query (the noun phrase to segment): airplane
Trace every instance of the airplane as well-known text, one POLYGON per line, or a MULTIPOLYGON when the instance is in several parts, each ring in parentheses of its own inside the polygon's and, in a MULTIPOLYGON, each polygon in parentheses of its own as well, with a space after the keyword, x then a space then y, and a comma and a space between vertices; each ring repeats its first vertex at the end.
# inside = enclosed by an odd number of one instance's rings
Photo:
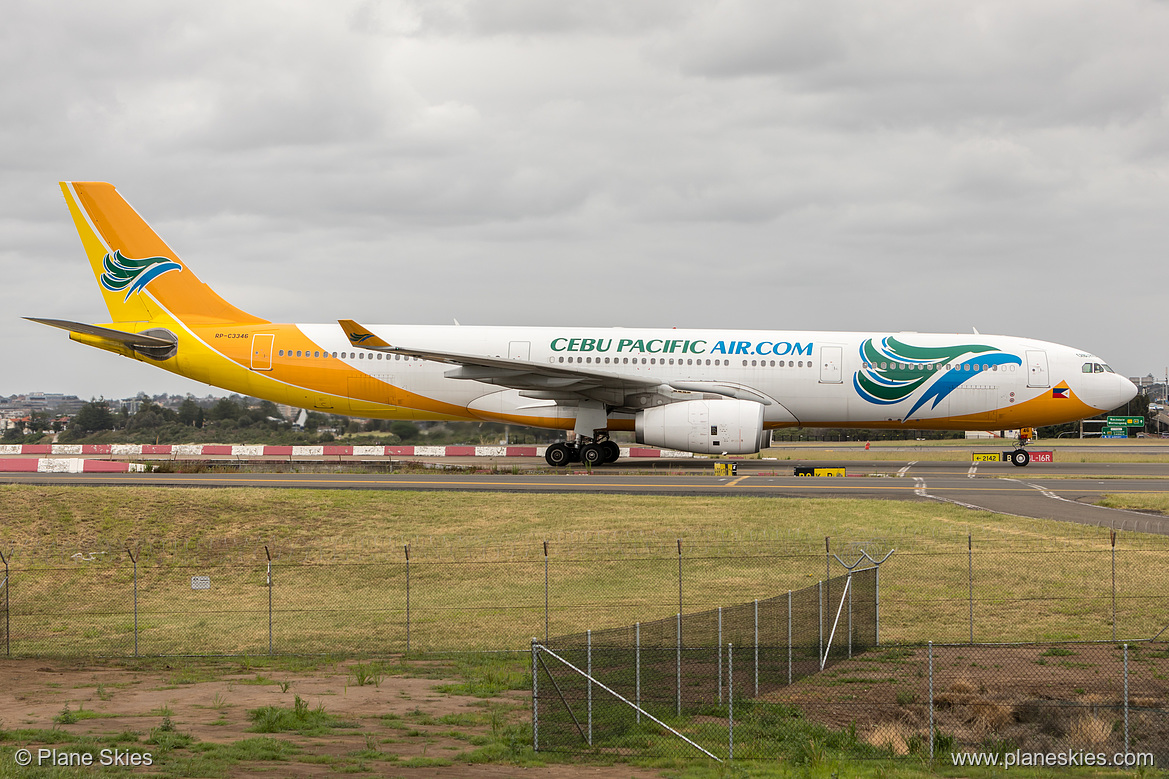
MULTIPOLYGON (((756 453, 768 444, 772 430, 796 426, 874 429, 957 430, 1019 429, 1075 421, 1122 406, 1137 394, 1136 386, 1088 351, 1029 338, 995 335, 639 328, 363 325, 350 318, 323 324, 274 323, 238 309, 207 287, 108 182, 61 182, 60 186, 110 315, 110 323, 95 325, 56 319, 27 319, 67 330, 71 340, 128 357, 223 389, 305 409, 360 418, 493 421, 566 431, 566 440, 547 446, 545 457, 550 466, 611 464, 621 455, 612 433, 632 430, 640 444, 715 455, 756 453)), ((1021 438, 1009 459, 1024 467, 1031 459, 1021 438)))

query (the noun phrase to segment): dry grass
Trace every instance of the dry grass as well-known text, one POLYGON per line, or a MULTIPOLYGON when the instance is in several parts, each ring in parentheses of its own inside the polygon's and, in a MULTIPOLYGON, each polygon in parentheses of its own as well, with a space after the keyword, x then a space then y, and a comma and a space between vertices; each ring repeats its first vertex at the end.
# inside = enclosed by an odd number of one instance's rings
POLYGON ((870 732, 863 737, 864 742, 876 747, 891 750, 895 756, 904 756, 909 754, 909 742, 913 735, 913 730, 899 722, 888 721, 879 724, 870 732))
POLYGON ((1092 747, 1103 744, 1110 738, 1112 731, 1112 723, 1103 719, 1092 715, 1084 715, 1075 719, 1069 724, 1066 734, 1066 742, 1080 749, 1086 746, 1092 747))
MULTIPOLYGON (((974 537, 975 640, 1104 639, 1111 635, 1111 550, 1106 529, 968 511, 952 505, 883 501, 582 495, 536 495, 337 490, 96 488, 0 486, 0 547, 18 572, 10 589, 45 614, 32 627, 48 646, 78 627, 63 613, 65 603, 99 614, 72 646, 99 651, 113 639, 132 647, 132 620, 126 615, 132 571, 125 547, 138 553, 142 650, 181 648, 193 635, 258 651, 267 651, 266 544, 274 556, 274 644, 326 651, 343 636, 359 636, 362 646, 398 646, 404 639, 405 544, 411 547, 412 646, 437 649, 454 636, 499 648, 522 644, 543 621, 544 539, 549 539, 550 634, 608 627, 672 616, 678 609, 677 537, 683 539, 684 608, 688 612, 742 603, 813 585, 825 575, 824 536, 831 536, 833 551, 849 559, 860 546, 876 554, 898 550, 881 573, 881 637, 883 641, 965 641, 969 633, 967 533, 974 537), (190 576, 211 575, 214 597, 191 591, 190 576), (73 554, 88 554, 94 562, 81 564, 73 554)), ((1169 539, 1123 534, 1117 556, 1118 635, 1151 635, 1169 623, 1169 539)))

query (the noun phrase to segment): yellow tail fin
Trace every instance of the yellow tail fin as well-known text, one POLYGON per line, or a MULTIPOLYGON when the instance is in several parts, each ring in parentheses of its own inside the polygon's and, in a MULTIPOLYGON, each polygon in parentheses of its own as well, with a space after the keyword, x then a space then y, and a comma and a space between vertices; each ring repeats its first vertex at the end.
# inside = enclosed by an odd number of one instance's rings
POLYGON ((100 182, 60 182, 62 190, 110 314, 112 323, 151 321, 166 313, 188 324, 234 323, 238 324, 267 322, 229 304, 199 279, 117 192, 111 184, 100 182))

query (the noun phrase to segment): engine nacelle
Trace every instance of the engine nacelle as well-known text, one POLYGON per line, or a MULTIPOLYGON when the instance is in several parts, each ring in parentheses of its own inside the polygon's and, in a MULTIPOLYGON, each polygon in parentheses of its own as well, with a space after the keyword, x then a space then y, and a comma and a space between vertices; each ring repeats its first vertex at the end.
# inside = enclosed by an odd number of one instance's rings
POLYGON ((646 409, 636 414, 636 441, 642 444, 698 453, 717 454, 748 454, 758 452, 762 443, 764 406, 754 401, 732 399, 683 401, 646 409))

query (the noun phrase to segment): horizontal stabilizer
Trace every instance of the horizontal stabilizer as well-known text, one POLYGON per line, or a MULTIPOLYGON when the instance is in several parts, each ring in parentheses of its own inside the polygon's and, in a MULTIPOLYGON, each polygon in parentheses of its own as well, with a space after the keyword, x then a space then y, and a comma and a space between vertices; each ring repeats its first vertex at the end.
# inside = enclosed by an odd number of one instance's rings
POLYGON ((153 336, 63 320, 24 317, 26 320, 55 327, 69 331, 120 342, 135 347, 154 347, 169 348, 175 346, 174 341, 153 336))

